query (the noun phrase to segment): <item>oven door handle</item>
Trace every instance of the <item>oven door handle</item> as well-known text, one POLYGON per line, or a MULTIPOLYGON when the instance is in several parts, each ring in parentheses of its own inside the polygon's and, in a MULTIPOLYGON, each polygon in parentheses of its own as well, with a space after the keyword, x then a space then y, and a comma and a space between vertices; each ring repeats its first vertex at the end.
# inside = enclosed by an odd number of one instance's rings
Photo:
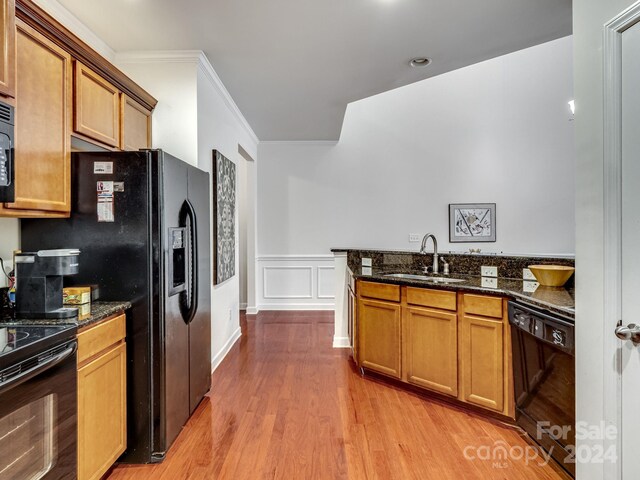
POLYGON ((3 382, 0 382, 0 395, 13 388, 14 388, 62 362, 75 353, 77 349, 77 342, 73 341, 65 350, 54 356, 53 356, 29 369, 3 382))

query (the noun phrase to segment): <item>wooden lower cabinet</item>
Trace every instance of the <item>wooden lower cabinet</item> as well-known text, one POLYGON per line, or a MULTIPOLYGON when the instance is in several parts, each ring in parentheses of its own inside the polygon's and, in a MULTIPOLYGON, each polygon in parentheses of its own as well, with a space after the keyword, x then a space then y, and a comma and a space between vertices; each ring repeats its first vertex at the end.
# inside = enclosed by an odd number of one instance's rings
POLYGON ((126 448, 126 344, 124 340, 124 314, 78 334, 79 367, 78 372, 78 480, 98 480, 104 475, 126 448))
POLYGON ((463 401, 499 412, 504 410, 505 377, 503 328, 505 328, 502 321, 466 315, 461 317, 460 336, 460 376, 463 401))
POLYGON ((358 304, 358 323, 357 327, 358 337, 358 362, 360 366, 398 379, 401 377, 401 308, 399 304, 383 301, 360 298, 358 304))
POLYGON ((511 340, 507 312, 507 301, 503 297, 460 292, 358 281, 356 287, 357 299, 355 312, 349 312, 355 319, 352 332, 354 336, 355 360, 359 366, 400 380, 405 383, 454 398, 459 402, 483 408, 514 419, 513 384, 511 362, 511 340))
POLYGON ((404 345, 406 353, 407 382, 438 392, 456 397, 458 393, 458 381, 457 314, 422 308, 409 307, 404 309, 403 318, 406 333, 404 345))

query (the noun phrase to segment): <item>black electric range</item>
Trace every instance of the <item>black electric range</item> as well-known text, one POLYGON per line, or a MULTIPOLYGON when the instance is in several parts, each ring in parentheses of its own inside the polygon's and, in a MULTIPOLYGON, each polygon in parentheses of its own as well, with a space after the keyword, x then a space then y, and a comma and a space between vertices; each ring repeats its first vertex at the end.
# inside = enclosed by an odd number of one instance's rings
POLYGON ((28 358, 34 357, 56 345, 60 344, 73 339, 76 334, 77 328, 75 324, 48 325, 21 324, 17 323, 0 323, 0 371, 12 366, 28 358))

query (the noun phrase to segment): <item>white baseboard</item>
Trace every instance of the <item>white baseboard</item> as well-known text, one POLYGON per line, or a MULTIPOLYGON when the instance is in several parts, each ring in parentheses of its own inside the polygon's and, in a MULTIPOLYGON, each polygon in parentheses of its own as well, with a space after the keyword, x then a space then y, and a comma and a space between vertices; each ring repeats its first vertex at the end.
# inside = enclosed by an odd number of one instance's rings
POLYGON ((211 364, 211 372, 213 373, 217 368, 226 356, 236 342, 241 336, 241 329, 239 326, 235 332, 234 332, 226 343, 218 353, 213 357, 211 364))
MULTIPOLYGON (((334 311, 334 304, 328 304, 324 303, 320 304, 304 303, 281 303, 277 304, 264 304, 259 306, 259 311, 287 310, 285 311, 311 311, 315 310, 330 311, 334 311)), ((246 313, 249 313, 248 309, 246 313)))
POLYGON ((246 314, 251 315, 255 315, 259 313, 259 309, 256 307, 247 306, 246 309, 246 314))
POLYGON ((338 337, 334 336, 333 341, 333 348, 350 348, 350 346, 349 337, 338 337))
POLYGON ((239 309, 242 310, 247 310, 248 304, 246 303, 240 303, 239 305, 239 309))

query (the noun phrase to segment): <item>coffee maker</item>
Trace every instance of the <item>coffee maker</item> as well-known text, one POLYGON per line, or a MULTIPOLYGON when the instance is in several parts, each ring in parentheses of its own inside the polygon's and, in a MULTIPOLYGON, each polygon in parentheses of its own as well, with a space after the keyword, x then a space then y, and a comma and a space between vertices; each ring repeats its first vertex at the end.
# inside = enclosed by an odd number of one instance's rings
POLYGON ((63 276, 77 274, 79 270, 79 263, 78 259, 80 251, 76 249, 58 249, 56 250, 40 250, 36 252, 24 252, 16 254, 15 258, 16 272, 16 311, 17 317, 28 318, 69 318, 77 315, 77 308, 63 308, 63 276))

